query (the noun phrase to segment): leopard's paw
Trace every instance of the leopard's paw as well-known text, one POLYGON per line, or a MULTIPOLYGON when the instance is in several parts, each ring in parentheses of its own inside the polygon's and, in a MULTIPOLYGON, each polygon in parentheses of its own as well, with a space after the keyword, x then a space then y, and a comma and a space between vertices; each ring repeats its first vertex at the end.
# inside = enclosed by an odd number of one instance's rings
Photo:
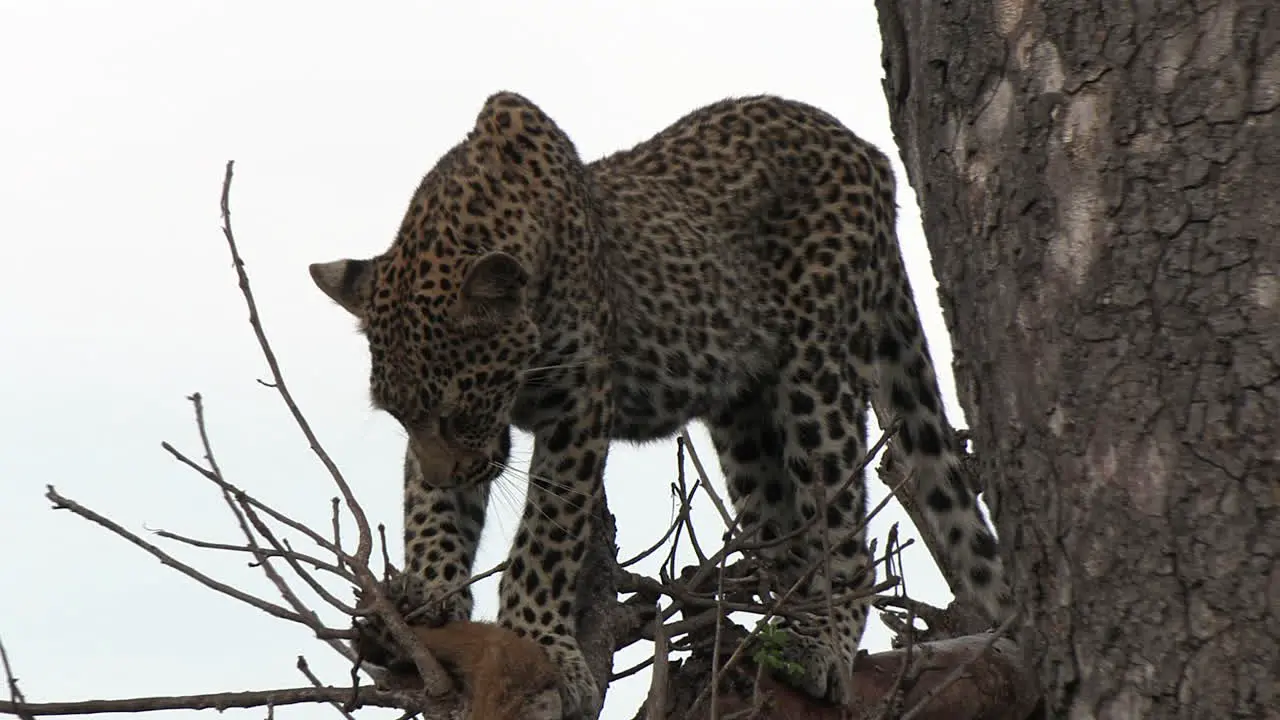
POLYGON ((600 690, 575 639, 571 637, 558 635, 532 635, 547 654, 558 675, 560 713, 562 718, 595 718, 603 701, 600 690))
POLYGON ((753 659, 772 673, 777 679, 815 699, 846 707, 852 699, 851 678, 852 671, 851 660, 826 633, 811 634, 789 630, 776 629, 771 631, 772 637, 757 646, 753 659))
POLYGON ((562 708, 563 702, 560 692, 555 688, 542 692, 525 701, 519 717, 525 720, 562 720, 565 716, 562 708))
MULTIPOLYGON (((473 601, 469 588, 454 591, 452 587, 434 585, 415 575, 399 573, 381 584, 381 589, 409 626, 439 627, 450 622, 469 619, 473 601)), ((408 654, 394 639, 385 621, 377 614, 365 614, 353 618, 353 626, 356 631, 354 648, 363 660, 375 666, 392 670, 411 661, 408 654)), ((357 589, 356 594, 357 604, 366 610, 368 602, 357 589)))

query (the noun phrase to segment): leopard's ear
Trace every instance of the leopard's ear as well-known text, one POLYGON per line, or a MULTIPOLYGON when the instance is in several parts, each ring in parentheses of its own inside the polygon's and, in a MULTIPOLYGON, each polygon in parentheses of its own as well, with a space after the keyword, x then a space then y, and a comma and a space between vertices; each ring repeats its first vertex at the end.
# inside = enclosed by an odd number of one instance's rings
POLYGON ((527 129, 535 129, 550 121, 539 107, 523 96, 513 92, 503 91, 489 96, 477 115, 475 129, 477 133, 497 139, 504 137, 512 139, 527 129), (529 124, 534 128, 525 128, 529 124))
POLYGON ((575 145, 566 133, 538 106, 523 96, 510 92, 500 92, 489 97, 477 115, 475 125, 467 138, 470 159, 488 175, 495 186, 511 193, 518 193, 533 206, 540 205, 539 198, 548 203, 560 203, 560 189, 582 187, 586 180, 586 171, 575 145))
POLYGON ((371 261, 367 260, 344 259, 331 262, 310 264, 309 270, 314 283, 330 298, 358 318, 363 318, 367 312, 372 294, 372 282, 371 261))
POLYGON ((514 256, 503 252, 493 251, 477 258, 468 269, 461 288, 461 297, 468 312, 476 312, 489 317, 508 315, 518 310, 524 302, 524 290, 529 278, 528 272, 514 256))

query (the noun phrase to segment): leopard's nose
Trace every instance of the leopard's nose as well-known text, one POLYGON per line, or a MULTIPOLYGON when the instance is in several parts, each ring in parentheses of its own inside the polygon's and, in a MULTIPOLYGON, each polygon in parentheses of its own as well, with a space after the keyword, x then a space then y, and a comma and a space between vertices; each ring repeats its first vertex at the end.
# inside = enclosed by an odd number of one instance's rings
POLYGON ((408 428, 410 447, 416 461, 424 483, 429 487, 453 487, 466 480, 461 476, 467 468, 486 458, 484 453, 459 445, 450 433, 454 428, 442 417, 434 428, 425 429, 417 428, 408 428))
POLYGON ((437 432, 409 430, 411 450, 416 460, 423 483, 428 487, 450 487, 453 483, 456 469, 460 458, 451 445, 437 432))

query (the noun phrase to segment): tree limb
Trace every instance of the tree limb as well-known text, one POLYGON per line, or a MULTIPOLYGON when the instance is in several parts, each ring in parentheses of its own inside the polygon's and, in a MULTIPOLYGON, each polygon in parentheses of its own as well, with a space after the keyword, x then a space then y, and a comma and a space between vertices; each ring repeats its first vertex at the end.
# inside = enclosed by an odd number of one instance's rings
MULTIPOLYGON (((352 689, 328 686, 218 693, 178 696, 161 696, 136 698, 40 703, 17 703, 0 700, 0 713, 9 714, 27 713, 33 716, 78 715, 109 713, 132 713, 184 709, 189 710, 246 708, 314 703, 345 703, 353 697, 352 689)), ((366 686, 357 689, 355 696, 355 707, 374 707, 405 708, 421 706, 419 694, 385 691, 366 686)), ((447 720, 456 709, 445 703, 433 703, 428 707, 422 709, 424 720, 447 720)))

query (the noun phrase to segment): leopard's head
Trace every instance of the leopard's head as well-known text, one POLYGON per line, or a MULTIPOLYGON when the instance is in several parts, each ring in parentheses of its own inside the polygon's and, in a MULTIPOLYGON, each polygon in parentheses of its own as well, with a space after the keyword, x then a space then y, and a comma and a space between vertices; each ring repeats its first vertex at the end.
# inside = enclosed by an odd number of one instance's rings
POLYGON ((484 477, 490 460, 499 455, 512 407, 526 370, 540 343, 528 300, 532 264, 538 260, 538 241, 546 232, 547 173, 560 159, 561 134, 537 108, 519 95, 504 93, 490 97, 467 138, 445 155, 418 185, 391 249, 371 259, 348 259, 310 265, 311 276, 323 292, 356 317, 371 349, 370 394, 374 406, 392 414, 404 427, 425 482, 438 487, 465 485, 484 477))

